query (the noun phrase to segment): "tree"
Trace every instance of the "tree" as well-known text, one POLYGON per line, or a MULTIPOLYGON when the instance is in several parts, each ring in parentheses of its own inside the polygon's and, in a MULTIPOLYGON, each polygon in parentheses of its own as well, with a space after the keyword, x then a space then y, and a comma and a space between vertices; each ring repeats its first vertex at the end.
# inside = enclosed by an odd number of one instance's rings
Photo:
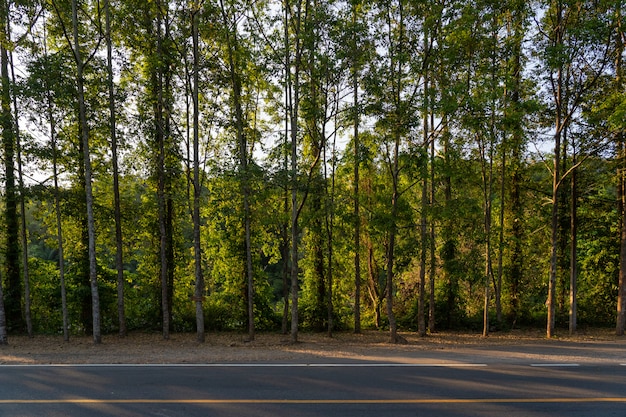
POLYGON ((6 318, 8 326, 14 329, 22 329, 23 325, 22 310, 22 288, 19 261, 20 257, 19 219, 17 207, 18 203, 18 192, 15 180, 15 164, 16 126, 14 117, 12 112, 11 83, 9 72, 9 56, 7 48, 11 38, 6 31, 9 26, 9 5, 7 1, 3 0, 0 6, 0 25, 2 25, 2 42, 0 42, 0 74, 2 81, 1 113, 2 141, 4 154, 5 196, 4 222, 6 229, 5 258, 6 266, 5 307, 6 318))
POLYGON ((120 200, 119 181, 119 167, 117 127, 115 93, 115 87, 113 77, 112 47, 111 24, 111 13, 110 0, 105 0, 104 4, 105 22, 105 34, 107 53, 107 80, 108 88, 110 131, 113 185, 113 196, 116 251, 115 260, 117 272, 117 305, 119 329, 118 332, 121 337, 126 337, 127 331, 126 318, 124 300, 124 281, 123 242, 120 200))
MULTIPOLYGON (((397 2, 377 4, 377 15, 379 25, 376 28, 381 44, 376 46, 379 52, 375 73, 369 74, 368 86, 369 92, 373 97, 372 112, 377 118, 377 127, 381 133, 381 149, 386 171, 390 196, 386 228, 388 232, 385 240, 386 308, 390 331, 390 343, 397 343, 399 339, 397 332, 397 323, 394 312, 395 277, 399 273, 396 261, 396 249, 399 239, 399 231, 404 196, 417 182, 411 178, 415 169, 422 161, 422 154, 417 146, 407 139, 413 132, 417 108, 417 92, 421 74, 415 75, 411 70, 416 67, 408 47, 416 38, 416 26, 408 4, 403 0, 397 2)), ((421 250, 428 250, 422 246, 421 250)))
POLYGON ((616 2, 615 17, 616 44, 615 51, 615 89, 621 96, 621 111, 616 111, 614 120, 622 120, 621 125, 617 124, 614 139, 617 148, 618 166, 617 172, 618 180, 618 203, 621 227, 620 228, 620 263, 618 283, 617 315, 616 324, 616 334, 622 336, 626 327, 626 150, 623 117, 626 111, 626 93, 624 90, 624 46, 626 39, 626 35, 622 23, 622 17, 621 2, 616 2))
POLYGON ((89 131, 89 127, 87 122, 86 105, 84 94, 84 82, 83 75, 85 62, 82 57, 81 47, 79 35, 78 6, 78 0, 72 0, 72 18, 73 50, 76 67, 76 77, 78 100, 79 122, 83 149, 85 181, 85 190, 87 214, 87 219, 89 243, 88 249, 89 257, 89 273, 91 288, 93 325, 93 340, 95 344, 101 343, 101 326, 99 293, 97 275, 97 268, 95 238, 95 226, 93 206, 92 170, 89 131))
POLYGON ((359 12, 363 5, 357 1, 353 1, 351 13, 352 15, 353 36, 351 45, 352 49, 352 77, 353 99, 353 146, 354 164, 353 195, 354 205, 353 209, 354 219, 354 257, 355 279, 354 312, 354 333, 361 333, 361 261, 360 257, 361 247, 361 232, 360 197, 359 188, 360 174, 359 167, 361 162, 359 130, 360 126, 359 89, 360 68, 361 64, 358 59, 359 55, 359 48, 361 35, 357 29, 357 25, 359 23, 359 12))
POLYGON ((8 345, 7 330, 6 317, 4 303, 4 295, 2 281, 0 278, 0 345, 8 345))
POLYGON ((544 48, 542 54, 549 84, 554 122, 552 126, 554 145, 554 151, 552 168, 551 215, 551 233, 550 270, 548 283, 547 314, 547 337, 553 337, 555 328, 557 279, 561 194, 561 188, 564 181, 583 161, 582 159, 565 171, 562 167, 563 140, 573 125, 581 106, 608 64, 609 51, 610 27, 606 25, 604 4, 584 5, 559 0, 548 2, 541 35, 544 48))
MULTIPOLYGON (((292 343, 296 343, 298 339, 298 332, 299 314, 298 310, 299 288, 299 252, 298 248, 299 230, 299 219, 304 200, 298 203, 298 141, 299 135, 298 118, 300 103, 300 79, 302 63, 302 56, 301 33, 303 29, 303 19, 305 19, 302 2, 297 0, 293 8, 289 0, 285 0, 284 8, 285 14, 284 28, 285 54, 285 93, 287 102, 286 115, 289 121, 291 145, 291 220, 290 224, 291 240, 291 266, 290 270, 291 284, 291 327, 290 334, 292 343), (289 29, 292 26, 294 40, 293 63, 289 29)), ((308 11, 309 0, 305 0, 306 4, 305 11, 308 11)))
MULTIPOLYGON (((19 121, 19 111, 17 98, 17 94, 12 94, 13 106, 13 113, 15 116, 15 138, 16 140, 15 147, 17 159, 18 177, 20 196, 19 194, 21 228, 20 228, 22 256, 23 279, 24 293, 24 317, 26 324, 27 333, 31 338, 33 335, 31 308, 30 281, 28 262, 28 238, 26 225, 25 190, 23 176, 22 149, 19 121)), ((11 74, 11 79, 13 86, 17 86, 15 71, 14 59, 12 50, 10 50, 9 55, 11 74)), ((7 40, 11 41, 11 24, 7 25, 7 40)))
POLYGON ((200 196, 201 192, 200 179, 200 167, 199 132, 200 128, 199 117, 199 35, 198 22, 200 13, 199 4, 194 4, 191 11, 193 50, 193 89, 192 93, 193 109, 193 225, 194 247, 195 296, 196 316, 196 324, 197 340, 204 343, 205 337, 205 331, 203 301, 204 297, 204 279, 202 269, 202 254, 200 236, 200 196))
POLYGON ((223 0, 221 0, 220 5, 224 28, 227 53, 227 64, 232 91, 231 98, 234 114, 234 122, 238 147, 239 167, 243 205, 243 223, 245 251, 244 252, 247 289, 248 329, 248 338, 253 341, 255 336, 254 299, 254 274, 252 260, 251 216, 250 199, 248 141, 242 105, 242 93, 241 68, 246 64, 241 62, 242 54, 237 32, 238 10, 227 10, 223 0))

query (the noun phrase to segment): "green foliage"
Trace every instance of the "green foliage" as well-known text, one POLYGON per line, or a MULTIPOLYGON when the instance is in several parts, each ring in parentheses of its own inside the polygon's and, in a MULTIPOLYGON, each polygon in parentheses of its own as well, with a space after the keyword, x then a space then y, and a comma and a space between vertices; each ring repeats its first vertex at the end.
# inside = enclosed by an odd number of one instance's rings
MULTIPOLYGON (((249 188, 256 329, 273 331, 280 328, 284 303, 283 273, 291 267, 289 248, 292 185, 301 207, 298 235, 301 327, 324 331, 328 323, 329 281, 332 273, 333 328, 351 329, 355 303, 354 224, 360 222, 362 323, 365 328, 387 327, 385 286, 388 271, 394 275, 394 307, 400 329, 416 330, 418 310, 429 305, 419 305, 420 259, 426 253, 426 278, 433 270, 436 329, 481 329, 487 238, 495 261, 501 255, 503 327, 545 324, 549 260, 552 130, 557 105, 550 100, 559 70, 565 71, 566 98, 568 121, 563 167, 571 167, 573 146, 584 163, 579 169, 579 321, 584 324, 611 324, 615 308, 619 236, 615 151, 607 142, 623 135, 626 105, 614 53, 603 54, 607 45, 615 45, 612 3, 544 2, 533 9, 522 1, 309 2, 301 28, 284 27, 284 3, 293 19, 296 5, 272 0, 249 3, 226 0, 223 15, 215 3, 205 2, 201 6, 199 55, 201 186, 201 238, 205 325, 211 331, 245 330, 247 322, 247 303, 243 184, 249 188), (284 126, 296 94, 286 103, 287 74, 294 90, 298 70, 297 173, 290 172, 291 127, 284 126), (241 119, 236 113, 230 57, 240 86, 241 119), (359 220, 354 215, 354 164, 359 165, 359 220), (394 240, 393 271, 386 270, 392 234, 394 240), (247 169, 242 169, 240 140, 247 144, 247 169), (435 234, 421 240, 421 218, 435 234), (421 186, 425 180, 429 202, 423 202, 421 186), (359 134, 359 148, 354 156, 355 126, 359 134), (593 66, 604 68, 598 78, 589 70, 593 66), (560 4, 564 25, 556 27, 560 4), (484 214, 488 202, 492 211, 490 220, 484 214), (352 98, 356 74, 357 104, 352 98)), ((191 163, 191 3, 131 0, 112 3, 115 86, 120 153, 125 305, 128 330, 160 330, 162 325, 159 196, 166 201, 172 330, 194 331, 195 323, 191 163)), ((69 4, 57 2, 58 12, 48 4, 22 45, 13 48, 23 70, 13 91, 17 96, 27 183, 27 224, 33 322, 37 333, 61 333, 59 262, 64 261, 72 333, 89 332, 90 290, 87 279, 84 181, 77 113, 75 62, 62 30, 70 27, 69 4), (57 147, 64 260, 59 259, 52 182, 51 126, 57 147)), ((86 58, 85 83, 94 176, 96 240, 103 332, 117 331, 115 244, 106 75, 98 2, 82 2, 79 34, 86 58)), ((568 292, 566 255, 559 264, 560 290, 568 292)), ((563 200, 562 215, 566 216, 570 202, 563 200)))

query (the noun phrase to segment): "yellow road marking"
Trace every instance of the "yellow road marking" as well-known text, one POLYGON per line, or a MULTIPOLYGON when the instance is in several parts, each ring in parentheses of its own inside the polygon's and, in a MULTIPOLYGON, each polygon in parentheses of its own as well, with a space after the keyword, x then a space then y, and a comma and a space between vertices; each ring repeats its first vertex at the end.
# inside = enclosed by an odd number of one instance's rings
POLYGON ((483 404, 506 403, 626 403, 626 397, 587 397, 585 398, 478 398, 474 399, 452 398, 399 399, 266 399, 145 399, 87 399, 83 398, 65 399, 0 399, 0 405, 5 404, 197 404, 201 405, 224 404, 325 404, 483 404))

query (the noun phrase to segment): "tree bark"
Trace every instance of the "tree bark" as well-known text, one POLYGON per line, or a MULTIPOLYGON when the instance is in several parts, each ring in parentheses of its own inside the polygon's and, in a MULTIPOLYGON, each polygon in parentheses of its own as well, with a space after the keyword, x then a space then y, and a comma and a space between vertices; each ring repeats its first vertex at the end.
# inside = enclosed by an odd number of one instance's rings
MULTIPOLYGON (((563 128, 563 79, 562 68, 558 68, 555 82, 554 97, 556 105, 553 166, 552 181, 551 235, 550 244, 551 250, 548 289, 548 297, 546 302, 547 310, 547 325, 546 334, 547 338, 553 338, 555 329, 555 316, 556 308, 555 303, 557 276, 559 215, 560 201, 559 194, 561 175, 560 165, 561 159, 561 143, 563 128)), ((555 38, 552 40, 554 45, 559 46, 563 44, 562 33, 562 17, 563 11, 560 5, 556 11, 556 23, 555 38)))
POLYGON ((113 188, 114 200, 113 198, 115 229, 116 253, 115 259, 117 274, 117 289, 118 333, 121 337, 125 337, 127 333, 125 309, 124 296, 124 288, 125 280, 124 275, 123 252, 123 241, 121 217, 119 182, 118 149, 115 101, 115 92, 113 78, 112 56, 111 19, 110 0, 105 0, 104 6, 105 14, 105 35, 107 47, 107 78, 109 98, 110 135, 111 143, 113 178, 113 188))
MULTIPOLYGON (((18 108, 16 95, 13 95, 13 106, 15 118, 15 133, 18 173, 19 195, 21 230, 22 265, 23 271, 24 301, 24 316, 28 336, 33 337, 33 330, 31 308, 31 302, 30 279, 28 260, 28 232, 26 223, 25 190, 23 176, 22 151, 21 138, 19 124, 18 108)), ((16 81, 14 64, 12 52, 9 52, 11 70, 11 74, 13 85, 16 85, 16 81)))
POLYGON ((6 318, 4 302, 4 295, 2 281, 2 276, 0 273, 0 345, 7 345, 8 343, 6 318))
MULTIPOLYGON (((618 167, 617 171, 619 200, 618 201, 621 226, 620 235, 620 262, 618 286, 617 313, 616 322, 616 334, 623 337, 626 326, 626 146, 624 143, 625 138, 623 126, 620 126, 615 135, 615 141, 618 151, 618 167)), ((617 7, 615 12, 617 25, 616 29, 617 33, 616 40, 616 63, 615 61, 616 72, 615 83, 617 91, 624 92, 623 79, 623 67, 624 39, 626 38, 622 26, 621 2, 617 7)))
MULTIPOLYGON (((569 332, 571 336, 577 331, 577 288, 578 274, 577 251, 577 229, 578 225, 577 210, 578 191, 577 188, 577 170, 574 170, 571 175, 571 183, 570 232, 570 266, 569 313, 569 332)), ((576 154, 574 150, 572 163, 576 166, 576 154)))
POLYGON ((361 282, 360 251, 361 245, 360 228, 361 224, 360 211, 359 180, 360 182, 360 153, 359 149, 360 145, 359 130, 360 121, 359 98, 358 90, 359 86, 358 49, 357 33, 356 29, 357 15, 357 5, 355 1, 352 11, 352 22, 354 27, 353 52, 353 66, 352 70, 353 74, 352 84, 353 92, 353 112, 354 110, 353 131, 354 179, 353 191, 354 235, 354 257, 355 279, 354 312, 354 333, 361 334, 361 282))
POLYGON ((81 127, 83 150, 83 160, 85 175, 85 192, 86 196, 88 245, 89 265, 89 275, 91 288, 92 308, 92 326, 93 340, 95 344, 101 343, 100 305, 97 276, 95 245, 95 227, 93 207, 92 172, 90 151, 89 130, 87 121, 86 108, 84 93, 84 80, 83 76, 84 64, 81 53, 79 36, 78 31, 78 9, 77 0, 72 0, 72 19, 74 47, 74 54, 77 70, 76 77, 78 98, 79 116, 79 122, 81 127))
POLYGON ((298 250, 299 218, 300 213, 297 193, 298 189, 298 118, 300 98, 300 74, 302 54, 301 45, 302 5, 298 2, 296 9, 295 16, 291 16, 289 1, 285 0, 285 50, 286 56, 285 65, 287 78, 286 85, 289 102, 287 113, 289 118, 291 131, 291 237, 291 333, 291 343, 297 343, 298 337, 299 313, 298 309, 299 287, 299 254, 298 250), (295 29, 295 56, 293 74, 291 68, 289 33, 288 28, 291 24, 295 29), (296 20, 291 22, 290 18, 296 20))
POLYGON ((204 296, 204 278, 202 268, 202 257, 200 229, 200 197, 201 193, 200 176, 199 124, 199 32, 198 26, 199 14, 199 5, 194 4, 194 8, 191 13, 192 27, 193 53, 193 90, 192 94, 193 100, 193 197, 193 227, 194 243, 195 287, 196 333, 197 341, 201 343, 205 342, 205 329, 203 304, 204 296))
MULTIPOLYGON (((2 138, 4 155, 5 183, 4 191, 5 195, 4 224, 6 228, 4 253, 5 255, 6 285, 4 289, 5 297, 5 312, 8 327, 15 330, 22 331, 24 324, 22 316, 22 289, 19 263, 20 259, 19 224, 17 207, 18 201, 15 179, 15 123, 11 108, 12 104, 8 52, 5 39, 0 44, 1 81, 2 87, 0 123, 2 128, 2 138)), ((1 32, 6 34, 6 28, 8 27, 9 7, 6 0, 2 0, 0 7, 0 23, 2 27, 1 32)))

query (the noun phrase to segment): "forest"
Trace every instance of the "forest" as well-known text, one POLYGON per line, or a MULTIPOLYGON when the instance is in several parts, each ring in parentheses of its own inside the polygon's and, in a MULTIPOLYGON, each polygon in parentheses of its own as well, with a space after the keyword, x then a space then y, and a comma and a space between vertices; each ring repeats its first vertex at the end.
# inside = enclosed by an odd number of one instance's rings
POLYGON ((92 335, 96 345, 105 336, 133 331, 195 332, 200 343, 209 331, 240 331, 251 341, 257 331, 281 332, 297 343, 299 331, 332 332, 377 329, 388 332, 391 344, 401 340, 400 331, 414 331, 423 336, 444 329, 462 329, 484 334, 526 326, 545 327, 547 338, 585 326, 612 326, 623 336, 626 320, 626 84, 623 77, 625 36, 619 0, 0 0, 2 218, 0 222, 0 345, 21 334, 92 335))

